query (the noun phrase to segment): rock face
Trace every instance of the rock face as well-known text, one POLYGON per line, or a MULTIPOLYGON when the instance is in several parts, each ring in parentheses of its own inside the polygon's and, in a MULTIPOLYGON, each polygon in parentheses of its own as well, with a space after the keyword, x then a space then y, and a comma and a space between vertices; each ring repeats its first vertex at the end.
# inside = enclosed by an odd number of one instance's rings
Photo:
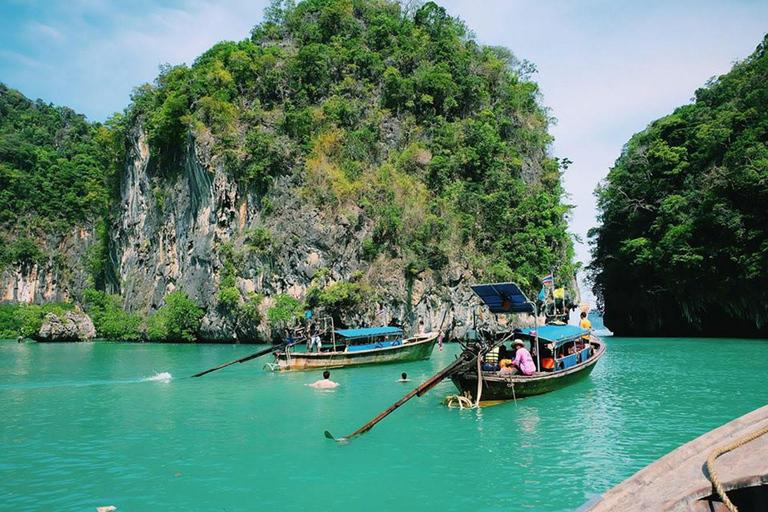
MULTIPOLYGON (((406 279, 405 261, 384 257, 367 262, 363 257, 363 241, 370 238, 375 226, 360 207, 342 211, 320 210, 296 193, 301 184, 296 176, 284 176, 275 181, 268 196, 272 211, 264 215, 259 196, 238 187, 220 158, 211 155, 212 141, 190 137, 176 176, 158 176, 158 164, 151 159, 145 133, 139 123, 129 135, 129 149, 120 185, 120 200, 109 239, 111 267, 107 284, 108 292, 121 295, 126 310, 152 315, 163 303, 164 296, 180 287, 205 310, 200 339, 212 341, 267 341, 274 337, 266 321, 258 325, 244 324, 218 302, 222 273, 228 257, 223 249, 227 245, 240 255, 235 284, 244 298, 250 291, 266 296, 259 309, 264 317, 276 294, 286 293, 302 301, 315 277, 322 271, 324 285, 361 278, 373 289, 377 299, 362 310, 347 312, 341 321, 348 326, 378 325, 383 321, 416 330, 422 320, 426 330, 436 330, 442 325, 450 337, 463 337, 472 326, 491 328, 506 320, 487 313, 468 285, 483 280, 462 263, 452 261, 439 272, 427 270, 406 279), (248 237, 257 229, 269 231, 271 240, 267 247, 252 248, 248 237), (381 309, 387 311, 384 320, 374 314, 381 309)), ((31 267, 6 268, 0 278, 1 301, 41 303, 79 298, 90 284, 87 270, 88 250, 95 242, 94 228, 78 228, 62 238, 46 242, 61 256, 31 267)), ((49 313, 38 337, 44 341, 72 341, 94 338, 93 325, 87 315, 68 313, 63 320, 49 313)), ((514 322, 531 326, 533 318, 517 317, 514 322)))
POLYGON ((39 241, 43 249, 52 256, 45 261, 10 265, 0 269, 0 302, 41 304, 49 302, 67 301, 81 296, 83 290, 87 288, 89 275, 86 262, 88 252, 95 242, 95 231, 93 226, 74 227, 62 235, 51 235, 39 241))
POLYGON ((95 337, 96 333, 93 323, 89 316, 81 311, 68 311, 61 317, 53 313, 48 313, 44 318, 43 323, 35 339, 41 342, 57 342, 90 341, 95 337))
POLYGON ((415 329, 421 319, 426 329, 438 329, 445 315, 444 328, 460 338, 476 322, 478 326, 493 326, 497 319, 484 312, 468 285, 478 280, 469 269, 451 262, 440 272, 426 271, 407 280, 403 262, 383 257, 367 263, 362 256, 363 241, 370 236, 374 226, 359 208, 340 213, 322 211, 303 200, 291 176, 282 177, 275 182, 269 195, 272 209, 268 216, 262 215, 259 198, 238 188, 220 159, 211 156, 209 141, 190 139, 180 167, 183 171, 172 179, 163 178, 163 198, 157 195, 155 169, 143 130, 138 126, 132 131, 126 170, 121 183, 122 210, 112 231, 111 258, 117 268, 110 292, 124 295, 127 310, 152 312, 161 306, 164 295, 180 287, 206 310, 200 335, 206 340, 267 340, 271 335, 264 322, 258 329, 243 328, 217 300, 222 271, 227 257, 221 248, 228 245, 242 257, 237 269, 236 285, 241 293, 256 292, 266 297, 260 308, 264 314, 272 304, 271 297, 282 292, 303 300, 316 274, 322 269, 326 285, 362 276, 373 288, 379 300, 366 311, 351 311, 342 319, 347 326, 376 325, 382 321, 374 316, 378 309, 386 309, 386 321, 415 329), (270 247, 257 249, 249 248, 248 235, 257 229, 266 229, 271 235, 270 247))

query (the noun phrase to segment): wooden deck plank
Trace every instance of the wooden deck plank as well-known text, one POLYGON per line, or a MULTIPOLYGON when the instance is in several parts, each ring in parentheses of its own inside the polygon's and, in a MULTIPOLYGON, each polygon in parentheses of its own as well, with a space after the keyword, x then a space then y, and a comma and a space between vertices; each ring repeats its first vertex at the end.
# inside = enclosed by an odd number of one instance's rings
MULTIPOLYGON (((610 511, 681 510, 693 510, 696 501, 712 494, 712 486, 706 472, 706 459, 712 451, 719 447, 727 445, 768 425, 768 404, 707 433, 671 452, 605 493, 599 501, 591 500, 578 510, 594 512, 610 511)), ((726 490, 768 483, 768 434, 719 457, 715 463, 715 470, 726 490)))

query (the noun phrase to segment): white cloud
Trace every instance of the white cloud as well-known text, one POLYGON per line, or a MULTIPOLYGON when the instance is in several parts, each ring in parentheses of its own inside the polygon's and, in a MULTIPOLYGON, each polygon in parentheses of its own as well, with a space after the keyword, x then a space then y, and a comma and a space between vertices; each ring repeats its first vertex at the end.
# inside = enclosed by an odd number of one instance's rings
POLYGON ((0 59, 15 62, 24 68, 35 70, 40 70, 50 67, 39 61, 13 51, 0 49, 0 59))
POLYGON ((267 1, 231 0, 224 2, 191 0, 172 9, 153 6, 135 9, 102 0, 80 0, 76 2, 61 5, 55 13, 41 10, 40 21, 30 22, 25 27, 24 36, 44 35, 50 39, 66 40, 66 44, 56 46, 35 44, 34 53, 21 54, 3 51, 0 56, 15 61, 14 72, 2 78, 28 95, 44 97, 46 101, 69 106, 95 120, 102 120, 126 106, 133 87, 154 79, 159 65, 166 62, 172 64, 191 63, 196 57, 221 40, 240 40, 248 37, 251 28, 260 21, 267 1), (62 21, 54 27, 45 17, 54 15, 62 21), (35 70, 48 68, 44 76, 35 70))
POLYGON ((58 41, 63 41, 65 38, 63 34, 57 29, 50 25, 37 22, 33 22, 26 24, 25 31, 28 37, 32 39, 36 39, 40 37, 51 39, 58 41))

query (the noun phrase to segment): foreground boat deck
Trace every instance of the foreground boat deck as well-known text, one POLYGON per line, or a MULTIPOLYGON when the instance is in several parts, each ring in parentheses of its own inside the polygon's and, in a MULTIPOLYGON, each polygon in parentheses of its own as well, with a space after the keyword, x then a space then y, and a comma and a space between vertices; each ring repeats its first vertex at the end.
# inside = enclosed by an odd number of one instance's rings
MULTIPOLYGON (((732 443, 768 425, 768 409, 767 405, 705 434, 673 451, 640 471, 609 491, 583 505, 579 510, 592 512, 611 511, 679 510, 712 511, 727 510, 713 490, 712 484, 707 474, 706 459, 715 449, 732 443)), ((741 500, 744 505, 743 510, 768 510, 768 487, 768 433, 717 458, 714 464, 714 470, 734 504, 741 500)))

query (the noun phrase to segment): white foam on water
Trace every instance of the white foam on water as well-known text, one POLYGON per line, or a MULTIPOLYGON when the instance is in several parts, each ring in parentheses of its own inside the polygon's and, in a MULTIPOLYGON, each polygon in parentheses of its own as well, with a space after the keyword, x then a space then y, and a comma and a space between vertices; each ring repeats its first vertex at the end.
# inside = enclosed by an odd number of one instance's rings
POLYGON ((156 372, 154 376, 143 379, 145 381, 164 381, 166 382, 172 380, 172 375, 168 372, 164 372, 160 373, 156 372))

